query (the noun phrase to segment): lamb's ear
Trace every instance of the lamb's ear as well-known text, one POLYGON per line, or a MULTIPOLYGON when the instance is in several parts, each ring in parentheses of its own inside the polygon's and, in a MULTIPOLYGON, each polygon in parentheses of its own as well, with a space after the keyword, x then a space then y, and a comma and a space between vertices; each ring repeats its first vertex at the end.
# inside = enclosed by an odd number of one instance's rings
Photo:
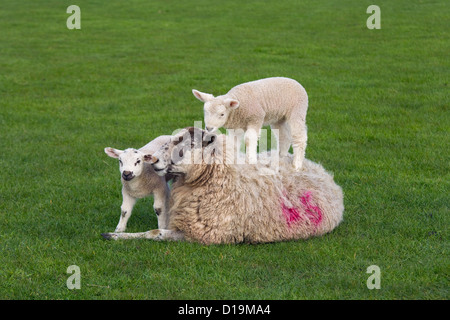
POLYGON ((144 155, 144 161, 149 163, 152 164, 156 162, 157 162, 158 159, 152 155, 151 154, 148 154, 144 155))
POLYGON ((121 150, 116 149, 108 147, 104 149, 105 153, 109 156, 113 158, 118 158, 121 153, 123 153, 123 151, 121 150))
POLYGON ((212 94, 204 93, 194 89, 193 88, 192 92, 195 97, 199 100, 203 102, 211 101, 215 97, 212 94))
POLYGON ((226 107, 232 110, 237 109, 239 106, 240 105, 238 100, 227 98, 226 100, 225 98, 224 104, 226 107))

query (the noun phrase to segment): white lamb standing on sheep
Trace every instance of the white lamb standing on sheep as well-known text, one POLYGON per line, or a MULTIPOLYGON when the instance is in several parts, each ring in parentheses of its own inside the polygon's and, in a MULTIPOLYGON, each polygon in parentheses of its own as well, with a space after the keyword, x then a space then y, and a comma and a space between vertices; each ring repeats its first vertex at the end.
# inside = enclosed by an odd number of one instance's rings
POLYGON ((307 136, 306 117, 308 106, 308 96, 303 86, 293 79, 278 77, 273 77, 245 83, 235 86, 224 95, 215 97, 211 94, 201 92, 197 90, 192 90, 195 97, 204 103, 204 118, 206 131, 212 132, 222 127, 242 131, 241 136, 245 132, 244 137, 246 148, 247 163, 254 164, 257 160, 257 146, 261 128, 265 125, 270 125, 275 135, 278 133, 279 152, 281 157, 287 156, 291 143, 293 147, 294 157, 293 165, 297 172, 301 170, 307 144, 307 136))
POLYGON ((160 147, 170 141, 171 136, 160 136, 139 149, 128 148, 124 150, 120 150, 108 147, 104 149, 105 153, 110 157, 119 159, 119 167, 121 175, 123 201, 121 207, 121 213, 119 222, 114 232, 125 232, 127 223, 137 199, 143 198, 153 194, 154 198, 153 208, 158 218, 158 228, 167 228, 169 220, 168 211, 170 191, 167 182, 172 177, 168 176, 160 176, 156 174, 151 164, 151 158, 153 153, 160 149, 160 147))
MULTIPOLYGON (((300 239, 323 235, 337 227, 342 220, 344 208, 342 189, 334 182, 333 177, 320 165, 305 159, 302 172, 296 172, 292 167, 293 156, 289 155, 281 160, 279 174, 261 176, 258 168, 264 165, 260 161, 256 165, 244 164, 230 164, 227 160, 226 145, 230 138, 225 135, 214 136, 199 129, 189 128, 181 131, 166 145, 157 152, 152 159, 155 170, 158 174, 172 173, 177 175, 177 180, 172 186, 170 205, 170 218, 169 229, 159 229, 136 233, 116 233, 102 234, 106 239, 133 239, 140 238, 158 240, 185 240, 208 244, 239 243, 261 243, 300 239), (203 162, 193 163, 199 155, 203 162), (196 130, 202 131, 199 135, 194 134, 196 130)), ((270 154, 260 154, 259 157, 270 157, 270 154)))

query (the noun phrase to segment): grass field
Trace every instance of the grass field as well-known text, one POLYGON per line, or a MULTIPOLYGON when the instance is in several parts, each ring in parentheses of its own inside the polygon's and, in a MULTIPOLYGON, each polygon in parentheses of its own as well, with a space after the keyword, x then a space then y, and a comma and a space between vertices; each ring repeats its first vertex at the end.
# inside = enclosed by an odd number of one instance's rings
MULTIPOLYGON (((381 30, 368 30, 366 9, 374 1, 233 1, 143 1, 18 1, 4 0, 0 6, 0 224, 0 299, 449 299, 449 181, 450 120, 449 113, 449 31, 450 5, 444 1, 376 1, 381 10, 381 30), (155 137, 202 121, 202 104, 191 95, 191 88, 220 95, 239 83, 271 76, 288 76, 301 82, 309 94, 307 157, 334 173, 335 179, 345 192, 345 220, 332 234, 308 240, 258 245, 227 245, 205 246, 187 242, 105 241, 99 233, 113 231, 119 219, 121 199, 118 164, 104 154, 103 147, 140 147, 155 137), (81 9, 81 30, 66 29, 67 7, 76 3, 81 9), (381 269, 381 289, 368 290, 366 268, 375 264, 381 269), (69 290, 66 285, 68 265, 80 266, 81 289, 69 290)), ((151 198, 139 201, 127 227, 131 233, 158 227, 151 198)))

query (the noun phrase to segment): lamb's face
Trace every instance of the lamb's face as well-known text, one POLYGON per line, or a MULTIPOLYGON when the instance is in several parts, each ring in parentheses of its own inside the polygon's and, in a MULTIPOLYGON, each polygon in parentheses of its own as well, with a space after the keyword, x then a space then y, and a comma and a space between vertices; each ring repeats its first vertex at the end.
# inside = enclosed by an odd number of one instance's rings
POLYGON ((141 175, 143 171, 145 162, 151 163, 152 159, 152 155, 142 153, 138 150, 131 148, 124 150, 120 150, 112 148, 105 148, 105 153, 111 157, 119 159, 119 167, 122 178, 126 181, 131 181, 132 179, 141 175))
POLYGON ((175 174, 181 174, 186 173, 190 165, 195 164, 201 164, 205 162, 203 151, 203 147, 215 141, 215 135, 211 135, 200 129, 191 127, 182 130, 176 135, 172 137, 171 141, 162 146, 153 156, 152 164, 154 170, 158 175, 163 176, 168 173, 175 174))
POLYGON ((192 90, 195 97, 204 103, 204 113, 205 129, 211 133, 217 130, 225 125, 231 112, 239 107, 239 101, 229 98, 225 96, 214 97, 213 95, 200 92, 196 90, 192 90))
POLYGON ((213 132, 224 126, 229 116, 231 110, 225 106, 221 99, 215 99, 205 103, 204 106, 204 113, 205 129, 209 132, 213 132))

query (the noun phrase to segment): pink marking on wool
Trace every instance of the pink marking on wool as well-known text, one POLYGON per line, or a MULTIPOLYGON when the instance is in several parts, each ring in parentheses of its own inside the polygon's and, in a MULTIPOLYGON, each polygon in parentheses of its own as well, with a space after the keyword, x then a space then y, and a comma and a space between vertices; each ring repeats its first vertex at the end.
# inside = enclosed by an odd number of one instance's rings
POLYGON ((311 192, 307 191, 300 198, 302 204, 305 208, 305 214, 308 218, 316 227, 319 225, 322 220, 323 216, 321 210, 318 206, 314 206, 311 202, 311 192))
POLYGON ((300 214, 298 210, 294 208, 291 208, 287 207, 283 202, 282 204, 282 211, 288 225, 289 226, 297 221, 302 218, 301 217, 300 214))

